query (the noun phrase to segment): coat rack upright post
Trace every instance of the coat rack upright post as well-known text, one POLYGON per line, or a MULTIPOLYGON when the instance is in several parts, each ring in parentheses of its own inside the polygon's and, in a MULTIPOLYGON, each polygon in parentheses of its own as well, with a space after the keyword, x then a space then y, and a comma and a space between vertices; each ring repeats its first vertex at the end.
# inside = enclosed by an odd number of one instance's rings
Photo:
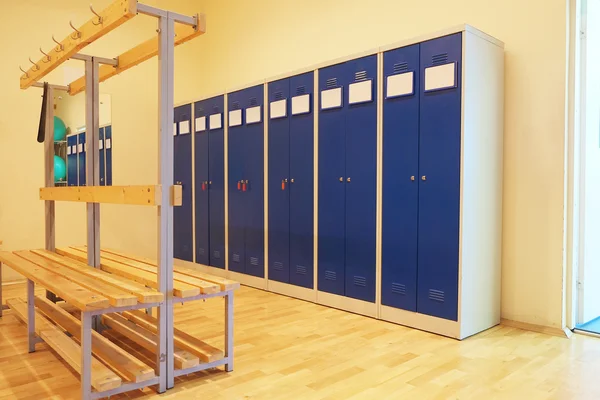
MULTIPOLYGON (((54 95, 54 89, 53 85, 49 85, 46 100, 46 134, 44 142, 44 187, 54 187, 54 95)), ((45 200, 45 249, 51 251, 55 251, 55 200, 45 200)), ((46 297, 55 303, 57 299, 55 294, 46 290, 46 297)))

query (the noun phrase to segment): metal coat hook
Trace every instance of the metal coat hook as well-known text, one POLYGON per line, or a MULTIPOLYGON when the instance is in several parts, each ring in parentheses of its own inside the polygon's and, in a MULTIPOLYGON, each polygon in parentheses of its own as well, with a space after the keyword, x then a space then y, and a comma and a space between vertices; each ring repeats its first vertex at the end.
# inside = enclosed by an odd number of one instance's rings
POLYGON ((33 64, 35 68, 34 71, 38 71, 40 68, 35 62, 31 60, 31 57, 29 57, 29 61, 33 64))
MULTIPOLYGON (((29 78, 28 72, 24 70, 20 65, 19 68, 24 74, 25 74, 25 79, 29 78)), ((23 79, 24 79, 24 78, 20 78, 23 79)))
POLYGON ((58 46, 55 50, 56 52, 60 52, 64 50, 64 46, 59 42, 55 39, 54 35, 52 35, 52 39, 58 46))
POLYGON ((73 26, 72 21, 69 21, 69 24, 71 27, 75 32, 75 36, 74 37, 72 33, 71 37, 74 39, 77 39, 81 37, 81 33, 78 29, 73 26))
POLYGON ((51 56, 43 51, 41 47, 40 46, 40 51, 45 57, 42 61, 45 63, 49 62, 50 60, 51 62, 51 56))
POLYGON ((99 15, 93 8, 92 4, 90 4, 90 11, 99 18, 97 23, 92 21, 93 24, 96 25, 102 24, 103 20, 102 16, 99 15))

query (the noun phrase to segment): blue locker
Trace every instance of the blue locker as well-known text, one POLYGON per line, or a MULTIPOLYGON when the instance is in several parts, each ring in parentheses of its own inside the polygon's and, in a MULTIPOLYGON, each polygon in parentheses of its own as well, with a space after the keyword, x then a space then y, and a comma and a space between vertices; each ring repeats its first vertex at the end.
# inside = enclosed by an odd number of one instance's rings
POLYGON ((78 143, 77 144, 78 135, 71 135, 67 137, 67 182, 68 186, 78 186, 78 164, 77 166, 78 159, 78 155, 77 151, 78 143))
POLYGON ((175 124, 174 128, 176 135, 174 138, 174 181, 182 185, 182 206, 174 207, 174 257, 180 259, 188 261, 193 261, 193 245, 192 240, 193 236, 192 205, 192 170, 191 125, 191 104, 175 107, 175 113, 174 118, 175 124))
POLYGON ((290 192, 291 188, 290 177, 290 122, 289 118, 290 90, 290 80, 288 78, 269 83, 268 88, 269 110, 269 127, 268 146, 269 152, 268 169, 269 189, 268 193, 269 199, 269 267, 269 279, 286 283, 290 283, 290 192))
POLYGON ((106 178, 105 180, 106 173, 105 150, 105 128, 99 128, 99 165, 100 172, 99 170, 100 180, 100 186, 106 186, 106 178))
POLYGON ((85 132, 78 134, 78 157, 79 173, 78 171, 79 179, 79 186, 86 186, 86 136, 85 132))
POLYGON ((383 116, 383 194, 382 227, 382 304, 416 312, 417 308, 417 255, 419 164, 419 130, 420 46, 417 44, 385 52, 383 57, 384 93, 383 116))
POLYGON ((263 119, 264 93, 264 85, 258 85, 242 91, 242 98, 244 109, 244 132, 246 145, 244 150, 246 163, 246 191, 241 193, 246 196, 247 212, 245 239, 246 273, 253 276, 264 277, 264 123, 263 119))
POLYGON ((290 110, 289 127, 290 160, 289 164, 290 174, 290 221, 289 225, 290 233, 290 274, 289 283, 308 288, 314 288, 314 257, 313 242, 314 226, 313 222, 314 186, 314 116, 313 104, 314 85, 314 72, 303 74, 289 78, 291 103, 288 109, 290 110))
POLYGON ((219 96, 206 100, 207 107, 206 112, 210 114, 207 119, 207 124, 209 131, 208 141, 209 155, 209 183, 208 188, 209 197, 210 255, 209 262, 212 267, 225 268, 225 220, 224 209, 225 205, 224 198, 224 129, 224 96, 219 96))
POLYGON ((345 295, 345 234, 346 228, 345 179, 346 175, 345 154, 345 113, 343 101, 345 88, 348 77, 346 63, 319 69, 320 108, 319 113, 319 141, 318 196, 318 290, 341 295, 345 295))
POLYGON ((371 302, 375 302, 376 246, 376 187, 377 139, 377 104, 376 99, 377 77, 377 56, 374 55, 346 62, 350 83, 344 97, 347 105, 346 118, 346 202, 345 211, 346 215, 345 274, 345 296, 371 302))
POLYGON ((196 219, 196 263, 209 265, 210 252, 209 229, 209 197, 208 192, 209 170, 209 158, 208 133, 206 120, 207 116, 206 109, 207 108, 206 101, 199 101, 194 104, 195 114, 195 187, 196 195, 195 199, 196 219))
POLYGON ((418 273, 417 312, 451 320, 457 320, 458 294, 460 185, 461 121, 461 80, 462 34, 459 33, 422 43, 420 49, 420 67, 423 78, 423 82, 420 92, 420 125, 419 192, 418 273), (454 68, 454 82, 443 87, 431 87, 427 80, 428 68, 454 68))
POLYGON ((112 186, 112 126, 110 125, 105 127, 105 148, 106 170, 106 186, 112 186))
POLYGON ((228 94, 228 111, 229 115, 228 140, 228 213, 229 217, 228 221, 229 227, 228 235, 229 253, 229 270, 243 273, 246 271, 245 264, 245 230, 247 214, 245 207, 245 194, 242 190, 246 177, 245 165, 244 157, 246 153, 245 144, 245 135, 243 123, 243 110, 241 105, 242 97, 242 92, 236 92, 228 94))

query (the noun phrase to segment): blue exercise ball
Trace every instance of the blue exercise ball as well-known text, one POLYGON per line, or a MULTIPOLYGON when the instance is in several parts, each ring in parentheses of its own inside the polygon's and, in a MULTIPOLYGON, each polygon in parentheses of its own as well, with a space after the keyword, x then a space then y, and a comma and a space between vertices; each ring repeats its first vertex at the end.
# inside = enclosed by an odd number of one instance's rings
POLYGON ((54 158, 54 172, 55 182, 60 182, 65 180, 66 178, 66 164, 64 159, 63 159, 59 156, 55 155, 54 158))
POLYGON ((65 140, 66 132, 67 132, 67 128, 64 122, 58 117, 54 116, 54 141, 61 141, 65 140))

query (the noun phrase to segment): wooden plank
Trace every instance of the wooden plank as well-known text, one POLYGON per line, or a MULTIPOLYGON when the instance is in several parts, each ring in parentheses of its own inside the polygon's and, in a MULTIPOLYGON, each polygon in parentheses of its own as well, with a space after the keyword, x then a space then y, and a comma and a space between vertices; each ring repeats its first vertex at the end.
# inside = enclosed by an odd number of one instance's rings
MULTIPOLYGON (((103 82, 111 77, 121 73, 157 55, 158 53, 158 36, 146 41, 135 47, 123 53, 117 57, 118 61, 118 66, 102 65, 99 69, 99 81, 103 82)), ((206 32, 206 18, 204 14, 199 14, 199 24, 197 29, 188 25, 178 24, 175 25, 175 46, 182 44, 206 32)), ((69 95, 75 95, 85 90, 85 76, 73 81, 69 86, 69 95)))
MULTIPOLYGON (((158 290, 157 278, 157 274, 143 271, 111 260, 101 259, 101 269, 107 272, 124 277, 158 290)), ((200 289, 197 287, 179 282, 174 282, 174 287, 173 294, 177 297, 192 297, 200 294, 200 289)), ((70 257, 83 262, 87 262, 87 257, 86 253, 70 248, 57 248, 56 252, 64 256, 70 257)))
POLYGON ((112 306, 119 307, 133 305, 137 304, 137 298, 133 295, 118 288, 114 287, 96 279, 89 277, 78 272, 65 267, 57 263, 40 256, 29 251, 20 251, 15 254, 49 271, 57 274, 76 284, 106 297, 112 306))
POLYGON ((148 288, 143 285, 117 275, 111 274, 105 271, 91 267, 84 263, 75 259, 61 256, 56 253, 44 250, 32 250, 31 252, 56 262, 70 269, 112 286, 123 290, 135 296, 140 303, 155 303, 162 302, 164 298, 163 294, 155 290, 148 288))
MULTIPOLYGON (((155 377, 155 371, 145 364, 117 346, 102 336, 97 331, 92 331, 92 350, 95 356, 99 358, 114 371, 131 382, 141 382, 146 381, 155 377)), ((39 310, 45 314, 50 319, 59 325, 75 338, 80 340, 81 334, 81 322, 57 305, 40 296, 36 296, 35 303, 39 310)))
MULTIPOLYGON (((49 323, 40 313, 36 311, 36 331, 41 338, 73 368, 76 372, 81 373, 81 347, 66 335, 57 327, 49 323)), ((98 391, 102 391, 114 389, 121 386, 122 380, 118 376, 99 361, 92 356, 91 374, 92 376, 92 387, 98 391)), ((11 308, 22 321, 26 322, 27 308, 27 303, 21 299, 10 299, 8 303, 11 308)))
POLYGON ((137 0, 115 0, 107 7, 98 13, 102 19, 101 23, 98 23, 98 17, 94 16, 84 24, 79 27, 80 35, 76 35, 75 32, 71 32, 61 43, 62 49, 58 46, 47 52, 51 60, 48 60, 45 55, 37 63, 37 67, 33 66, 28 70, 26 75, 22 75, 20 79, 20 85, 21 89, 26 89, 62 64, 85 47, 96 40, 119 26, 136 15, 137 11, 137 0))
POLYGON ((136 186, 81 186, 40 188, 40 200, 46 200, 97 203, 135 205, 160 206, 161 185, 138 185, 136 186))
MULTIPOLYGON (((231 280, 230 280, 216 276, 191 269, 175 265, 174 268, 174 272, 184 275, 190 276, 220 285, 222 291, 239 289, 241 283, 231 280)), ((157 268, 157 264, 156 260, 133 255, 112 249, 102 248, 101 251, 104 252, 109 253, 147 264, 152 267, 157 268)))
MULTIPOLYGON (((200 288, 201 293, 206 294, 217 293, 220 289, 218 285, 202 280, 173 272, 174 282, 179 282, 192 285, 200 288)), ((154 267, 151 267, 146 264, 113 254, 101 251, 101 259, 104 259, 117 262, 149 273, 156 274, 158 270, 154 267)), ((86 247, 70 247, 78 251, 86 252, 86 247)))
MULTIPOLYGON (((103 323, 107 326, 126 337, 147 350, 156 352, 158 339, 156 334, 152 333, 130 321, 118 314, 104 314, 102 318, 103 323)), ((199 364, 199 358, 184 350, 176 349, 174 353, 174 361, 176 369, 184 369, 195 366, 199 364)))
MULTIPOLYGON (((224 352, 174 327, 174 342, 177 347, 186 350, 199 357, 199 359, 205 362, 211 362, 219 360, 224 357, 224 352)), ((138 310, 132 310, 121 314, 127 319, 131 321, 153 333, 157 333, 157 319, 154 317, 138 310)))
POLYGON ((66 301, 72 304, 83 311, 88 311, 107 308, 111 305, 107 298, 82 287, 66 279, 12 253, 8 252, 0 252, 0 261, 27 278, 48 289, 66 301))

